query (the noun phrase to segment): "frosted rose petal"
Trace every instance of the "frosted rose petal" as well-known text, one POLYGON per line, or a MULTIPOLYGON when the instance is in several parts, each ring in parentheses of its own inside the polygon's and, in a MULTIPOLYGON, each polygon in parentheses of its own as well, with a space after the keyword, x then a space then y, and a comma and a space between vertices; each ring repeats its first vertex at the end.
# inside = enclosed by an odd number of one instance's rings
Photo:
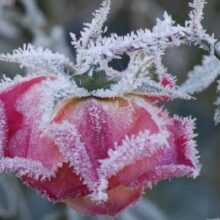
POLYGON ((70 199, 64 201, 71 207, 83 214, 90 215, 103 215, 114 216, 131 204, 137 201, 140 197, 143 192, 143 188, 142 187, 136 188, 131 188, 122 186, 118 186, 108 191, 108 197, 109 197, 107 202, 96 202, 91 200, 88 196, 86 197, 82 197, 78 199, 70 199))
POLYGON ((45 98, 43 93, 42 95, 42 82, 48 78, 41 76, 33 78, 27 79, 16 84, 12 85, 0 92, 0 100, 2 104, 5 111, 5 115, 7 124, 6 142, 3 150, 5 154, 2 156, 11 158, 18 157, 40 162, 51 171, 54 170, 59 162, 60 160, 62 163, 63 156, 59 153, 57 148, 48 138, 42 137, 42 133, 39 128, 38 124, 41 119, 42 113, 43 115, 41 104, 42 104, 41 99, 45 98))
POLYGON ((53 200, 58 200, 67 198, 72 197, 76 198, 79 197, 89 194, 88 188, 86 187, 80 179, 75 173, 73 168, 68 166, 67 164, 63 164, 62 167, 61 167, 57 170, 55 175, 49 179, 43 180, 38 180, 38 181, 26 176, 25 175, 22 179, 26 182, 33 187, 38 189, 38 190, 49 198, 53 200))

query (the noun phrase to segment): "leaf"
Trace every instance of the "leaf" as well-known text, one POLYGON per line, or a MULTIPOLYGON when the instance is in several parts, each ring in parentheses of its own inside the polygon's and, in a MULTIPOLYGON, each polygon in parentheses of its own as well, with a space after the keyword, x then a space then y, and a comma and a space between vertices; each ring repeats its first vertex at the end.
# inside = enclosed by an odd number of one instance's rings
POLYGON ((27 67, 32 69, 35 73, 52 74, 59 74, 61 73, 66 74, 69 70, 70 69, 74 69, 74 64, 67 58, 63 55, 58 53, 54 53, 48 49, 45 49, 45 50, 41 47, 35 48, 32 44, 25 45, 21 48, 14 50, 12 54, 6 54, 8 55, 0 54, 0 60, 8 62, 11 62, 18 63, 22 69, 22 67, 27 67))
POLYGON ((220 61, 215 57, 211 55, 209 56, 205 56, 201 65, 197 66, 188 74, 188 78, 183 84, 180 88, 182 92, 186 92, 192 94, 204 91, 206 89, 214 82, 219 75, 220 73, 220 61))

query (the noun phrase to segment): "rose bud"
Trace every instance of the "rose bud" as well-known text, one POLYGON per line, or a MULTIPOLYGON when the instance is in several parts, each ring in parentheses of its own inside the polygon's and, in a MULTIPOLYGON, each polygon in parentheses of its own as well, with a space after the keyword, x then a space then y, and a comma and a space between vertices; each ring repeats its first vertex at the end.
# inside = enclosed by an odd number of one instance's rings
POLYGON ((1 144, 0 153, 0 172, 15 173, 26 183, 39 191, 50 200, 64 202, 81 213, 91 215, 106 215, 113 216, 138 200, 143 192, 152 185, 162 180, 183 176, 196 177, 199 171, 199 167, 193 137, 194 121, 190 118, 171 117, 167 112, 146 96, 133 94, 112 98, 99 98, 94 96, 82 97, 69 97, 65 99, 61 99, 50 105, 48 82, 54 82, 54 77, 43 76, 27 77, 10 83, 0 90, 0 110, 1 114, 0 129, 1 144))

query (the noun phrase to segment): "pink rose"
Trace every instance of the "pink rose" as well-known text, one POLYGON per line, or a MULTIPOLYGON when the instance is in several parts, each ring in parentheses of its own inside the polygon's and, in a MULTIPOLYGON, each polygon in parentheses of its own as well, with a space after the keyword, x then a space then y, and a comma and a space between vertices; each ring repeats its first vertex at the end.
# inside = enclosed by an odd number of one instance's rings
POLYGON ((193 137, 194 121, 189 118, 172 117, 165 111, 159 107, 152 100, 145 96, 128 95, 116 98, 98 98, 94 97, 78 98, 70 98, 66 100, 60 100, 52 106, 48 105, 48 95, 44 92, 48 82, 55 79, 44 76, 26 77, 18 82, 9 84, 0 90, 0 110, 1 114, 0 127, 0 172, 15 172, 27 184, 38 190, 51 200, 64 202, 73 208, 84 214, 95 215, 100 214, 114 216, 122 210, 139 199, 144 190, 159 181, 173 177, 188 176, 195 177, 198 173, 199 169, 193 137))

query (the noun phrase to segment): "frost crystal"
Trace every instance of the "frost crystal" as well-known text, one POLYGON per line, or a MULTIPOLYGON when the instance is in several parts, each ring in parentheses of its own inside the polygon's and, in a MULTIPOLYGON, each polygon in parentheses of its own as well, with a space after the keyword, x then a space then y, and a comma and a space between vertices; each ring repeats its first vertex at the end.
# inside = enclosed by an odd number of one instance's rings
POLYGON ((4 61, 10 62, 14 62, 18 63, 21 67, 27 67, 32 69, 35 73, 36 74, 41 73, 56 74, 65 73, 66 70, 67 72, 67 68, 74 68, 74 67, 73 63, 69 62, 71 61, 63 55, 58 53, 54 53, 47 49, 44 50, 44 49, 40 47, 35 49, 33 45, 27 44, 29 45, 24 45, 23 48, 20 48, 13 51, 13 54, 1 55, 0 54, 0 59, 4 61))
POLYGON ((198 66, 195 67, 193 71, 189 72, 188 78, 185 83, 181 86, 181 90, 184 92, 186 92, 192 94, 200 92, 209 87, 211 83, 213 83, 220 74, 220 61, 214 56, 205 56, 203 60, 202 65, 198 66))
MULTIPOLYGON (((201 86, 201 81, 197 82, 197 78, 192 72, 183 89, 175 85, 175 77, 169 76, 170 82, 164 84, 161 80, 164 74, 168 74, 166 68, 162 63, 162 58, 165 54, 167 48, 193 44, 214 53, 214 44, 216 40, 203 29, 201 22, 203 18, 203 9, 205 4, 205 0, 195 0, 189 4, 191 8, 189 19, 184 25, 176 24, 174 20, 165 12, 162 20, 158 19, 152 30, 146 29, 133 32, 124 36, 119 36, 114 33, 109 36, 105 36, 106 28, 103 27, 109 13, 111 0, 104 0, 101 5, 100 9, 93 13, 94 17, 91 23, 86 23, 79 39, 71 32, 72 43, 76 51, 76 63, 72 62, 63 55, 29 45, 25 45, 22 49, 15 50, 12 54, 0 55, 0 60, 19 63, 21 67, 27 67, 32 69, 35 74, 42 74, 54 75, 59 78, 61 75, 65 76, 65 82, 63 88, 58 87, 54 94, 66 98, 70 95, 77 97, 87 96, 106 97, 113 97, 120 96, 131 93, 141 94, 155 97, 180 98, 189 99, 190 97, 187 93, 193 94, 193 91, 188 91, 191 87, 197 91, 196 86, 202 90, 201 86), (114 69, 109 66, 109 62, 116 58, 120 58, 123 54, 127 54, 131 58, 127 69, 121 72, 114 69), (100 86, 90 88, 91 84, 98 81, 100 86), (84 76, 88 76, 85 80, 84 76), (78 91, 74 93, 73 90, 78 91)), ((204 88, 210 84, 216 77, 214 73, 210 76, 205 76, 204 80, 208 79, 204 88)), ((210 62, 215 64, 214 58, 210 58, 210 62)), ((199 67, 194 70, 199 74, 199 67)), ((204 66, 205 64, 209 61, 204 61, 204 66)), ((202 74, 200 78, 206 74, 202 74)))

